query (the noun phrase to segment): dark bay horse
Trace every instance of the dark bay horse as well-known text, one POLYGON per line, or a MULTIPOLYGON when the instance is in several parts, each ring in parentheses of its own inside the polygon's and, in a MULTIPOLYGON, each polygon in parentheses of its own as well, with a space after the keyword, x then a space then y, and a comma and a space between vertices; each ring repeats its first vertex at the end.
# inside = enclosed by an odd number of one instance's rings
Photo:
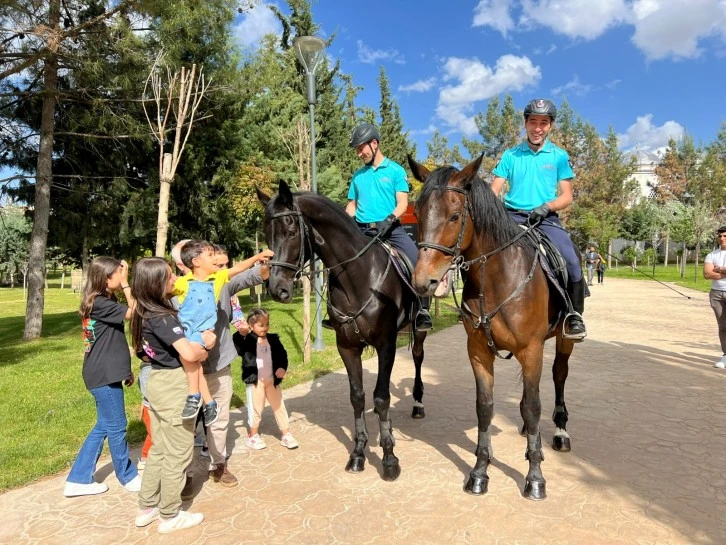
POLYGON ((545 480, 540 467, 543 456, 539 425, 541 410, 539 387, 543 364, 543 349, 546 338, 556 336, 556 354, 553 366, 556 401, 553 419, 557 428, 552 447, 560 451, 570 451, 570 440, 566 431, 567 413, 564 396, 564 389, 573 342, 562 337, 559 296, 551 289, 539 262, 536 246, 529 237, 509 216, 500 201, 485 182, 477 176, 482 157, 458 171, 455 167, 441 167, 432 172, 409 157, 409 163, 415 177, 425 184, 416 206, 419 228, 419 257, 412 283, 421 296, 433 293, 440 279, 453 262, 466 270, 462 298, 464 324, 468 337, 467 348, 476 383, 476 409, 478 421, 478 440, 475 464, 464 487, 466 491, 475 494, 485 494, 488 486, 487 469, 492 456, 490 424, 493 416, 494 361, 499 349, 511 352, 520 363, 523 388, 520 410, 524 423, 522 434, 527 436, 526 457, 530 463, 523 494, 528 499, 538 500, 546 498, 545 480))
MULTIPOLYGON (((275 253, 268 282, 270 294, 278 301, 288 303, 292 301, 293 283, 314 252, 329 270, 328 311, 336 333, 337 348, 346 368, 350 386, 350 398, 354 413, 355 444, 346 467, 349 472, 363 471, 365 466, 364 449, 369 441, 364 416, 365 400, 361 354, 366 345, 375 347, 378 358, 378 368, 374 397, 374 407, 379 419, 380 445, 383 449, 383 479, 393 481, 400 475, 400 463, 392 451, 395 444, 389 415, 390 397, 390 379, 395 357, 397 330, 409 320, 404 309, 410 308, 415 296, 402 282, 391 264, 389 255, 380 244, 373 244, 363 252, 371 240, 360 233, 355 223, 342 207, 323 196, 305 192, 293 194, 286 182, 280 181, 278 195, 271 198, 258 189, 257 194, 265 209, 264 233, 268 245, 275 253)), ((413 418, 423 418, 421 367, 424 355, 423 346, 426 335, 425 331, 415 333, 412 351, 415 365, 414 400, 413 418)))

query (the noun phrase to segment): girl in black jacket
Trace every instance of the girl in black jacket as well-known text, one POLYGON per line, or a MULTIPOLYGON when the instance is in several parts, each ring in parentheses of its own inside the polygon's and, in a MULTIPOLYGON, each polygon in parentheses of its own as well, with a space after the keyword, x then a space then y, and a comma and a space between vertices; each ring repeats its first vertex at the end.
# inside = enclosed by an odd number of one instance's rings
POLYGON ((289 430, 289 420, 282 396, 282 390, 279 386, 286 373, 288 363, 287 352, 276 334, 269 334, 269 314, 266 310, 257 308, 251 311, 246 319, 252 331, 244 337, 239 333, 233 334, 233 341, 238 353, 242 358, 242 378, 247 386, 247 396, 249 427, 249 435, 246 443, 249 448, 256 450, 264 449, 267 445, 258 432, 266 400, 270 404, 282 436, 280 444, 289 449, 297 448, 298 444, 289 430))

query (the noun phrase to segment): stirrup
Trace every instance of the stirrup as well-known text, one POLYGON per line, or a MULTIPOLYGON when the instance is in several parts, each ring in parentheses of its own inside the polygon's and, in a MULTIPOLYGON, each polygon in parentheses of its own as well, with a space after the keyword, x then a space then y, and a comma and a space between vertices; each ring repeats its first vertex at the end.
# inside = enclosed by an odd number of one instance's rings
MULTIPOLYGON (((568 326, 569 318, 576 316, 582 320, 582 316, 578 313, 574 311, 567 314, 563 320, 562 331, 562 335, 563 339, 567 339, 576 342, 581 342, 587 337, 587 332, 585 331, 581 333, 570 333, 568 326)), ((584 326, 584 320, 583 323, 584 326)))
POLYGON ((433 329, 433 321, 429 311, 419 310, 416 315, 414 319, 414 328, 419 331, 428 331, 433 329), (419 320, 424 323, 420 324, 424 327, 419 327, 419 320))

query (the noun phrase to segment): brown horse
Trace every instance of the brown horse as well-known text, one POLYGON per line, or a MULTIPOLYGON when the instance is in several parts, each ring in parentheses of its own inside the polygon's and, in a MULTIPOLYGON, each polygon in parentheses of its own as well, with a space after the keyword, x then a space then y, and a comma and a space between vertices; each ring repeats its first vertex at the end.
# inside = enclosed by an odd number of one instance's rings
POLYGON ((573 342, 562 338, 559 296, 551 288, 540 264, 537 247, 528 233, 516 225, 487 184, 477 176, 481 163, 481 157, 459 171, 453 167, 441 167, 432 172, 409 157, 409 163, 415 177, 425 184, 416 206, 419 229, 419 257, 412 284, 421 295, 431 295, 451 263, 466 270, 462 299, 462 311, 468 339, 468 352, 476 383, 476 406, 478 425, 477 459, 464 488, 472 494, 485 494, 488 486, 487 469, 492 456, 490 426, 493 415, 494 361, 499 349, 510 351, 521 364, 523 388, 520 410, 524 423, 522 434, 527 436, 526 456, 529 466, 523 496, 537 501, 546 497, 545 481, 540 468, 543 457, 539 425, 541 410, 539 387, 543 364, 543 348, 545 339, 556 336, 556 355, 553 366, 556 400, 553 418, 557 428, 552 447, 560 451, 570 451, 570 441, 566 431, 567 415, 564 398, 564 389, 573 342))

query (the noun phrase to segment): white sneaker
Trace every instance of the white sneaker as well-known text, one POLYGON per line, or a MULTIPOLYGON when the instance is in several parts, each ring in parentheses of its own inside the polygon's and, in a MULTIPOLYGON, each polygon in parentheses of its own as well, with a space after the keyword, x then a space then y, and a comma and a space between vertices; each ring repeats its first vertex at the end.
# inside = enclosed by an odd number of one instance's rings
POLYGON ((250 448, 256 450, 260 450, 266 448, 266 444, 259 434, 254 434, 253 436, 249 436, 245 444, 250 448))
POLYGON ((290 449, 294 449, 298 448, 299 444, 294 437, 291 432, 288 431, 281 439, 280 444, 284 447, 290 449))
POLYGON ((141 476, 137 474, 137 476, 127 483, 123 485, 124 489, 130 492, 136 493, 140 492, 142 480, 141 476))
POLYGON ((103 493, 108 490, 108 486, 104 483, 99 483, 95 482, 88 484, 83 484, 70 482, 66 482, 64 490, 64 497, 72 497, 90 495, 95 495, 103 493))
POLYGON ((145 468, 146 463, 146 459, 144 458, 139 458, 137 462, 137 471, 143 471, 145 468))
POLYGON ((159 517, 159 509, 155 507, 151 508, 145 509, 139 509, 135 521, 135 527, 144 527, 150 524, 159 517))
POLYGON ((175 517, 169 519, 165 519, 160 522, 158 529, 159 533, 164 534, 193 527, 199 525, 204 519, 204 515, 200 513, 192 513, 185 511, 179 511, 175 517))
POLYGON ((722 369, 726 368, 726 355, 724 355, 720 360, 715 363, 713 367, 717 368, 722 369))

